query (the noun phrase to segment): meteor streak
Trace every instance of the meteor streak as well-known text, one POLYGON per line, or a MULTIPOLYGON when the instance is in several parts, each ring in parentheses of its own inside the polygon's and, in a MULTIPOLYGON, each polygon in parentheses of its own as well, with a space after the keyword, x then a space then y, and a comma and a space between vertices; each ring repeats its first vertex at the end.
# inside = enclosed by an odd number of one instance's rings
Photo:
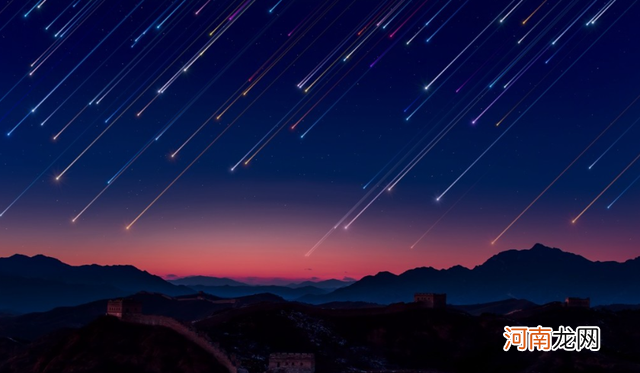
POLYGON ((467 0, 442 24, 440 26, 431 36, 426 39, 426 42, 429 43, 433 38, 453 17, 467 4, 469 0, 467 0))
POLYGON ((364 195, 336 224, 304 255, 307 257, 311 256, 323 242, 325 242, 335 230, 337 230, 339 226, 343 224, 346 219, 372 194, 374 189, 372 189, 364 195))
MULTIPOLYGON (((331 53, 324 58, 302 81, 297 84, 297 88, 303 88, 306 83, 340 50, 351 38, 351 32, 349 35, 343 39, 343 41, 333 49, 331 53)), ((358 25, 352 32, 354 32, 367 21, 368 17, 358 25)), ((381 8, 384 3, 382 3, 375 9, 370 13, 372 14, 381 8)), ((370 14, 371 22, 376 18, 374 16, 372 19, 370 14)), ((337 60, 329 66, 330 67, 334 65, 337 60)), ((357 34, 359 37, 360 33, 357 34)), ((251 79, 249 80, 253 79, 253 75, 251 79)))
POLYGON ((212 0, 207 0, 195 13, 196 16, 199 15, 199 14, 211 1, 212 0))
POLYGON ((25 18, 27 18, 32 11, 37 8, 39 9, 41 4, 45 3, 43 2, 45 1, 39 2, 41 1, 37 1, 35 5, 27 12, 22 16, 25 18))
POLYGON ((639 122, 640 118, 638 118, 635 122, 624 131, 607 149, 587 168, 591 170, 600 159, 609 152, 610 149, 617 144, 620 139, 635 126, 635 124, 639 122))
POLYGON ((376 22, 376 27, 378 27, 382 25, 398 8, 405 0, 401 0, 383 17, 377 24, 376 22))
POLYGON ((307 100, 307 97, 304 97, 286 113, 263 137, 230 169, 232 172, 252 153, 253 153, 256 148, 274 131, 285 121, 293 111, 305 101, 307 100))
POLYGON ((449 0, 445 5, 438 10, 438 12, 427 21, 407 42, 406 45, 408 45, 417 37, 419 33, 431 23, 435 17, 436 17, 450 4, 452 0, 449 0))
POLYGON ((636 163, 637 160, 640 159, 640 152, 610 183, 588 204, 580 214, 571 221, 574 225, 580 217, 607 191, 632 165, 636 163))
POLYGON ((160 29, 166 22, 186 1, 187 0, 183 0, 165 19, 158 24, 156 25, 156 29, 160 29))
POLYGON ((455 203, 451 205, 449 209, 447 209, 445 213, 426 230, 418 239, 414 244, 410 246, 410 249, 414 249, 416 245, 424 239, 427 235, 439 222, 445 218, 450 211, 454 209, 459 202, 471 191, 484 176, 483 176, 466 191, 459 199, 455 201, 455 203))
POLYGON ((82 7, 77 14, 76 14, 57 32, 54 35, 56 38, 65 36, 69 29, 75 28, 78 24, 79 21, 81 25, 88 16, 86 16, 90 11, 92 15, 92 13, 101 6, 104 1, 100 2, 101 3, 95 2, 89 2, 82 7))
POLYGON ((493 57, 503 49, 503 46, 502 46, 491 55, 468 79, 458 88, 457 88, 455 92, 459 93, 462 88, 480 71, 484 68, 487 63, 493 59, 493 57))
POLYGON ((520 39, 518 40, 518 44, 521 44, 528 35, 532 32, 551 14, 552 14, 555 9, 560 3, 561 2, 557 2, 538 22, 520 39))
POLYGON ((640 181, 640 175, 635 179, 614 199, 607 207, 607 209, 609 209, 627 192, 639 179, 640 181))
POLYGON ((612 0, 607 4, 606 4, 604 8, 600 11, 586 24, 587 26, 595 24, 596 21, 611 7, 616 0, 612 0))
MULTIPOLYGON (((49 25, 45 27, 45 30, 48 31, 51 26, 64 14, 68 11, 68 9, 72 7, 73 5, 73 3, 69 3, 69 5, 53 20, 49 25)), ((13 1, 9 2, 10 3, 13 1)), ((0 12, 1 14, 1 10, 0 12)))
POLYGON ((283 0, 279 0, 272 8, 270 8, 268 12, 270 13, 274 13, 273 12, 276 8, 282 1, 283 0))
POLYGON ((371 69, 367 69, 344 93, 320 116, 299 138, 303 138, 326 116, 353 88, 360 82, 360 81, 371 69))
MULTIPOLYGON (((503 23, 509 16, 524 0, 520 0, 504 17, 499 20, 499 23, 503 23)), ((509 5, 510 7, 510 4, 509 5)))
POLYGON ((227 126, 198 156, 179 174, 174 178, 172 182, 168 184, 166 188, 129 224, 125 227, 128 231, 151 207, 174 185, 196 162, 217 142, 217 140, 236 122, 234 121, 227 126))
POLYGON ((87 106, 86 106, 79 112, 53 137, 54 142, 56 140, 67 128, 72 123, 89 107, 87 106))
POLYGON ((480 118, 503 96, 512 85, 516 81, 529 70, 530 67, 538 61, 541 57, 550 47, 546 47, 543 51, 539 52, 537 57, 530 62, 519 72, 503 87, 503 91, 471 122, 475 125, 480 118))
POLYGON ((555 39, 553 40, 552 44, 555 45, 570 28, 587 12, 596 2, 592 2, 573 22, 555 39))
POLYGON ((424 2, 404 21, 390 34, 390 38, 393 38, 398 31, 418 12, 427 2, 429 0, 425 0, 425 2, 424 2))
POLYGON ((67 148, 60 153, 32 182, 0 213, 0 218, 5 214, 34 186, 65 153, 86 133, 92 126, 87 126, 81 134, 73 141, 69 144, 67 148))
POLYGON ((386 29, 386 28, 397 16, 401 14, 404 9, 412 2, 412 0, 408 0, 402 8, 382 26, 382 29, 386 29))
POLYGON ((526 24, 538 11, 547 1, 548 0, 544 0, 527 18, 522 22, 522 25, 526 25, 526 24))
POLYGON ((469 49, 473 43, 481 37, 484 33, 499 17, 499 15, 489 23, 471 42, 452 60, 434 79, 428 84, 423 89, 428 90, 438 78, 444 74, 457 60, 457 59, 469 49))
POLYGON ((0 10, 0 14, 1 14, 12 4, 14 0, 9 0, 11 1, 8 1, 6 5, 0 10))
POLYGON ((233 21, 233 19, 243 12, 243 11, 251 1, 252 0, 248 0, 243 4, 241 5, 239 9, 228 18, 228 21, 233 21))
MULTIPOLYGON (((0 31, 1 31, 15 19, 23 10, 27 8, 28 4, 29 3, 25 1, 25 4, 21 7, 19 11, 12 16, 1 28, 0 26, 0 31)), ((6 5, 8 6, 11 2, 10 3, 6 5)), ((4 9, 3 10, 4 12, 4 9)))
MULTIPOLYGON (((421 104, 416 107, 405 119, 407 121, 411 119, 418 111, 422 107, 426 104, 429 99, 434 96, 437 91, 444 86, 446 82, 450 80, 454 75, 466 62, 470 60, 481 47, 490 40, 490 39, 498 30, 494 30, 492 34, 484 41, 472 52, 465 59, 438 87, 430 92, 430 94, 427 98, 423 100, 421 104)), ((420 96, 405 109, 405 112, 418 100, 420 96)), ((507 57, 505 55, 503 58, 507 57)))
MULTIPOLYGON (((245 166, 249 164, 275 136, 279 132, 284 128, 284 125, 279 129, 265 142, 244 162, 245 166)), ((329 91, 308 111, 290 128, 294 129, 304 118, 318 104, 331 90, 335 88, 340 81, 344 78, 353 67, 332 87, 329 91)), ((285 72, 297 61, 297 58, 291 62, 285 69, 258 97, 262 96, 275 82, 285 72)), ((255 103, 255 99, 249 106, 249 107, 255 103)), ((329 83, 324 83, 327 84, 329 83)), ((235 165, 234 168, 235 170, 235 165)))

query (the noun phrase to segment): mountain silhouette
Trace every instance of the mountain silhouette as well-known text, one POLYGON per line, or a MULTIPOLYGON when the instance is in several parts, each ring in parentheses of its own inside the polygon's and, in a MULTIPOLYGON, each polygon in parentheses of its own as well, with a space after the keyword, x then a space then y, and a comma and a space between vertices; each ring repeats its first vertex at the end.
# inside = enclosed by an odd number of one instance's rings
POLYGON ((224 298, 234 298, 266 293, 272 294, 283 298, 290 301, 295 300, 308 295, 316 295, 325 294, 331 291, 333 289, 323 289, 311 286, 306 286, 294 288, 283 286, 268 285, 258 286, 204 286, 196 285, 194 286, 190 286, 191 289, 204 292, 216 296, 224 298))
POLYGON ((344 287, 354 283, 356 281, 349 281, 334 279, 328 279, 330 280, 314 281, 305 281, 297 283, 292 283, 285 286, 292 288, 296 288, 309 287, 309 286, 322 289, 336 289, 344 287))
POLYGON ((215 277, 207 276, 190 276, 168 281, 171 283, 176 285, 193 286, 247 286, 247 284, 232 279, 226 278, 215 277))
POLYGON ((127 265, 106 266, 94 265, 71 266, 54 258, 38 255, 31 257, 17 254, 7 258, 0 258, 0 310, 21 313, 42 311, 61 306, 68 306, 86 303, 94 300, 124 296, 142 291, 158 292, 169 295, 177 295, 193 293, 191 289, 170 284, 159 277, 140 270, 133 266, 127 265))
POLYGON ((452 304, 468 304, 492 302, 509 298, 524 299, 540 304, 563 300, 568 296, 590 297, 592 305, 598 305, 619 303, 626 304, 636 304, 640 302, 640 257, 622 263, 609 261, 605 262, 591 261, 581 256, 545 246, 540 243, 527 250, 508 250, 495 255, 482 264, 471 269, 460 266, 439 270, 429 267, 416 268, 397 275, 387 272, 381 272, 373 276, 366 276, 356 283, 324 295, 309 295, 301 298, 300 301, 316 304, 343 301, 358 301, 383 304, 412 301, 414 293, 424 292, 447 293, 447 301, 452 304))
POLYGON ((281 297, 287 300, 295 300, 308 295, 316 295, 325 294, 342 287, 350 285, 354 281, 345 281, 333 279, 318 281, 307 281, 282 284, 286 282, 281 279, 275 279, 276 284, 264 285, 252 285, 227 278, 204 276, 191 276, 168 281, 173 284, 187 286, 194 290, 225 298, 232 298, 264 293, 270 293, 281 297))

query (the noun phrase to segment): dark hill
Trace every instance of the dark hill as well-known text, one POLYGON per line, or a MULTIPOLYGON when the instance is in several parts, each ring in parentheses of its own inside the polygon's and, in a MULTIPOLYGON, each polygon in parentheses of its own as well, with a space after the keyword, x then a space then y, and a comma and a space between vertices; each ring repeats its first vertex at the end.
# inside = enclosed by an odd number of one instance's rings
POLYGON ((78 330, 62 330, 46 336, 17 352, 13 352, 13 357, 0 361, 0 373, 114 373, 160 373, 166 372, 203 373, 228 372, 214 358, 198 346, 172 330, 162 327, 141 325, 125 323, 111 317, 103 317, 78 330))
MULTIPOLYGON (((30 340, 62 328, 79 328, 88 324, 100 316, 105 314, 107 306, 107 299, 71 307, 60 307, 44 312, 26 314, 17 316, 0 318, 0 337, 9 337, 30 340)), ((143 303, 143 313, 148 314, 166 316, 185 322, 190 322, 206 318, 216 313, 227 309, 243 307, 254 303, 269 302, 275 303, 282 302, 282 298, 268 294, 255 295, 236 299, 234 303, 217 303, 222 299, 205 294, 194 294, 176 297, 171 297, 155 293, 140 292, 129 297, 143 303)))
POLYGON ((8 276, 0 273, 0 307, 15 313, 23 313, 35 311, 42 311, 65 305, 74 305, 86 303, 96 299, 118 297, 128 293, 109 285, 88 284, 76 283, 71 284, 49 279, 29 278, 14 276, 8 276))

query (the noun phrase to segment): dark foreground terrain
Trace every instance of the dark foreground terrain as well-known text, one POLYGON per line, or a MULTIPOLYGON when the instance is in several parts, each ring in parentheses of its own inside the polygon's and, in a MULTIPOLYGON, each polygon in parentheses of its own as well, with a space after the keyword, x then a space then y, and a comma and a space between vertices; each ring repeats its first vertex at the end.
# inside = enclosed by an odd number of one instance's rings
POLYGON ((23 341, 4 338, 0 343, 0 372, 5 373, 55 372, 66 373, 121 373, 182 372, 205 373, 226 372, 225 368, 206 352, 174 331, 163 327, 131 324, 122 322, 115 318, 104 316, 79 329, 62 329, 27 344, 23 341))
MULTIPOLYGON (((505 314, 485 313, 474 315, 459 309, 427 309, 417 304, 398 304, 382 307, 339 307, 335 305, 320 307, 296 303, 266 301, 212 311, 210 315, 192 323, 193 327, 218 342, 223 349, 237 357, 242 366, 252 373, 266 371, 269 354, 275 352, 311 352, 315 354, 316 372, 380 372, 398 370, 432 372, 640 372, 640 310, 619 310, 566 308, 556 303, 510 311, 505 314), (598 326, 602 329, 601 350, 597 352, 532 352, 502 351, 505 340, 502 334, 506 325, 543 326, 598 326)), ((0 373, 113 372, 219 372, 226 371, 208 353, 170 329, 133 324, 110 317, 100 317, 78 329, 65 328, 37 337, 31 341, 17 336, 5 335, 0 338, 0 373)))
POLYGON ((234 312, 224 312, 198 323, 198 327, 238 355, 251 371, 262 371, 269 351, 315 352, 318 372, 413 370, 441 372, 640 372, 640 311, 622 311, 616 312, 566 308, 558 303, 532 308, 507 315, 485 314, 476 316, 454 309, 438 310, 422 308, 415 304, 399 304, 377 309, 333 310, 312 308, 296 304, 287 303, 274 305, 256 305, 234 312), (556 329, 561 326, 597 325, 602 329, 602 349, 598 352, 585 351, 577 352, 532 352, 502 351, 505 340, 502 334, 506 325, 547 326, 556 329))

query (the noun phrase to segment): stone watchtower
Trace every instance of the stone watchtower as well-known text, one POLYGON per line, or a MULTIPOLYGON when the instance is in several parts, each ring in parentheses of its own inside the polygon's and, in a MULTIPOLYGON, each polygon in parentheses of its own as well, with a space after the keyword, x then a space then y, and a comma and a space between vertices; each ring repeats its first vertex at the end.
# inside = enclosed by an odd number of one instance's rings
POLYGON ((113 300, 109 300, 107 307, 107 315, 115 316, 121 319, 129 315, 138 315, 142 313, 142 304, 139 302, 132 299, 117 299, 113 300))
POLYGON ((590 298, 566 297, 564 305, 567 307, 584 308, 590 308, 590 298))
POLYGON ((271 353, 269 359, 268 372, 279 373, 315 373, 315 359, 313 353, 271 353))
POLYGON ((414 293, 414 302, 419 303, 428 308, 446 308, 446 294, 428 293, 414 293))

